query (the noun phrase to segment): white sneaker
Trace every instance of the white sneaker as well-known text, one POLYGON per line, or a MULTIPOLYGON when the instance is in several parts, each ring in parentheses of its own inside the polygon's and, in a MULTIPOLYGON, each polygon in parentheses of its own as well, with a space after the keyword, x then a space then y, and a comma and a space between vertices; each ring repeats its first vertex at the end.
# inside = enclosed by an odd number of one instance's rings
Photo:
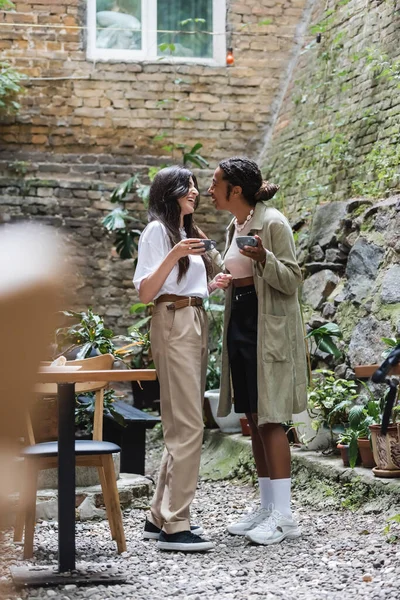
POLYGON ((240 535, 244 536, 248 532, 267 519, 268 519, 271 514, 271 510, 260 507, 250 513, 243 515, 240 520, 234 523, 230 524, 227 528, 228 532, 234 535, 240 535))
POLYGON ((253 543, 264 545, 268 545, 280 542, 286 538, 290 539, 294 539, 301 536, 301 531, 295 521, 290 517, 286 517, 276 510, 274 510, 271 514, 269 518, 261 523, 246 534, 246 538, 253 543))

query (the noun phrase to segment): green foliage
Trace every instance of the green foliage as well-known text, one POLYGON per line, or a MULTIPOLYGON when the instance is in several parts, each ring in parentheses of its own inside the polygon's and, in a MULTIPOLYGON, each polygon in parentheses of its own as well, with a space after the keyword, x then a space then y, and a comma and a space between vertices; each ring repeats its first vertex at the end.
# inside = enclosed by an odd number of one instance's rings
POLYGON ((57 329, 56 334, 56 342, 58 351, 62 353, 67 353, 79 347, 76 359, 83 359, 89 357, 93 350, 101 354, 111 353, 118 356, 119 350, 116 344, 120 342, 132 341, 127 336, 115 336, 112 330, 105 327, 103 318, 99 315, 93 312, 92 308, 88 308, 87 312, 62 311, 62 314, 69 318, 74 319, 74 324, 57 329))
POLYGON ((158 48, 160 54, 180 56, 212 58, 212 37, 208 32, 212 31, 212 0, 196 0, 196 4, 195 8, 197 16, 192 18, 192 3, 184 3, 177 0, 171 0, 168 2, 158 2, 157 5, 158 37, 158 48))
POLYGON ((378 140, 374 145, 372 149, 365 157, 362 167, 360 167, 359 175, 363 175, 362 179, 355 179, 352 184, 352 192, 367 197, 377 197, 382 196, 387 189, 400 186, 400 137, 391 143, 387 142, 382 143, 378 140))
POLYGON ((153 302, 147 304, 139 302, 134 304, 130 307, 130 314, 142 316, 142 318, 127 329, 133 342, 134 346, 132 350, 131 363, 132 368, 154 368, 154 362, 151 355, 150 330, 152 315, 154 304, 153 302))
POLYGON ((332 430, 335 425, 341 425, 347 423, 349 412, 359 395, 357 383, 354 381, 342 379, 336 379, 333 372, 328 370, 316 370, 317 377, 313 379, 313 387, 308 394, 308 411, 312 419, 311 426, 316 432, 323 424, 332 430))
POLYGON ((386 525, 383 531, 384 534, 389 536, 387 540, 390 543, 396 543, 400 541, 400 513, 389 517, 386 521, 386 525))
MULTIPOLYGON (((84 435, 91 434, 93 430, 93 424, 95 408, 95 392, 87 392, 87 393, 76 395, 75 416, 75 425, 84 435)), ((123 426, 127 426, 124 418, 114 406, 114 402, 118 397, 113 389, 104 390, 103 411, 104 416, 112 416, 116 422, 123 426)))
POLYGON ((16 112, 20 109, 20 105, 16 100, 17 95, 24 93, 24 88, 20 85, 22 81, 26 80, 27 76, 13 68, 7 63, 2 61, 0 64, 0 112, 16 112))
POLYGON ((389 347, 387 349, 383 351, 381 355, 383 359, 384 358, 388 358, 387 357, 390 353, 396 346, 400 345, 400 336, 389 338, 384 337, 380 339, 389 347))
POLYGON ((316 347, 316 352, 320 350, 333 356, 336 358, 340 358, 342 354, 341 352, 334 342, 332 338, 336 337, 338 338, 342 338, 342 334, 337 324, 333 323, 328 323, 320 327, 313 329, 306 335, 306 339, 311 338, 315 339, 316 347))

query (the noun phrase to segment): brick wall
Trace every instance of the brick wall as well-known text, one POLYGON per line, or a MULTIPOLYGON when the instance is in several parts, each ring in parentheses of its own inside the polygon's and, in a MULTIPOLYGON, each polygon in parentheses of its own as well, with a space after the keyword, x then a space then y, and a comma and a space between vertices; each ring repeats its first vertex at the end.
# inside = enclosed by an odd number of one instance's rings
MULTIPOLYGON (((204 144, 201 152, 210 162, 210 169, 198 172, 202 192, 206 190, 218 161, 230 155, 245 154, 256 157, 261 149, 266 131, 273 121, 276 101, 284 82, 286 70, 298 36, 298 28, 309 0, 245 0, 227 3, 227 43, 234 48, 235 64, 230 67, 215 67, 183 64, 91 62, 86 59, 85 33, 86 17, 84 0, 33 0, 16 3, 16 12, 0 13, 0 48, 5 58, 29 76, 26 95, 21 98, 22 109, 17 116, 3 117, 0 134, 0 222, 31 218, 60 228, 66 234, 80 270, 76 306, 83 309, 90 304, 105 316, 108 325, 122 331, 131 321, 127 309, 136 297, 132 287, 133 261, 123 261, 115 257, 111 241, 99 223, 109 207, 108 197, 115 184, 138 172, 145 178, 149 166, 180 160, 179 154, 165 156, 165 143, 204 144), (153 137, 161 133, 165 136, 158 143, 153 137), (173 83, 180 78, 186 83, 173 83)), ((228 215, 216 213, 204 197, 198 213, 198 222, 210 237, 217 239, 221 247, 228 215)), ((145 223, 145 212, 139 198, 132 194, 125 206, 145 223)))
POLYGON ((260 147, 262 132, 270 120, 272 102, 280 84, 306 0, 246 0, 228 3, 228 42, 234 47, 235 65, 229 68, 179 64, 149 63, 94 63, 86 60, 85 29, 73 28, 86 25, 85 10, 86 1, 78 0, 68 2, 48 0, 16 3, 17 13, 2 13, 5 23, 19 25, 11 27, 2 24, 0 43, 6 57, 31 77, 20 115, 3 127, 0 141, 7 144, 9 149, 51 151, 58 154, 88 152, 94 154, 162 156, 166 141, 189 144, 202 141, 204 155, 215 162, 228 154, 243 153, 255 154, 260 147), (155 143, 153 138, 162 132, 166 135, 161 141, 155 143), (258 25, 267 18, 270 24, 258 25), (176 79, 183 79, 184 83, 176 84, 176 79), (192 120, 182 120, 182 116, 188 116, 192 120))
POLYGON ((317 203, 346 199, 356 196, 380 197, 394 193, 400 189, 400 97, 399 93, 400 73, 400 3, 396 0, 331 0, 317 1, 312 17, 310 28, 283 103, 270 144, 263 151, 262 165, 270 178, 281 183, 283 193, 280 197, 280 203, 294 221, 299 217, 310 218, 317 203), (321 32, 321 43, 316 42, 317 31, 321 32))

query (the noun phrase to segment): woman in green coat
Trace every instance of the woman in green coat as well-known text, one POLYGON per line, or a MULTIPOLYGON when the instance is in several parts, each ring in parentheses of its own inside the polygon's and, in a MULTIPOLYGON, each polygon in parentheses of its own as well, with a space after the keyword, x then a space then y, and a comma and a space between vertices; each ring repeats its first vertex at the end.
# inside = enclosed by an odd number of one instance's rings
POLYGON ((306 355, 298 291, 302 281, 301 271, 296 261, 295 246, 291 228, 284 215, 267 204, 280 187, 264 181, 256 162, 246 158, 234 157, 221 162, 215 172, 209 192, 217 209, 230 211, 234 217, 227 229, 227 239, 224 257, 225 268, 232 276, 232 288, 226 295, 222 364, 221 388, 218 415, 225 416, 230 413, 233 395, 235 411, 246 413, 250 426, 253 452, 259 479, 261 507, 227 527, 231 534, 244 535, 252 542, 266 545, 279 542, 286 538, 297 538, 301 534, 291 512, 290 448, 282 423, 292 419, 293 413, 301 413, 306 408, 307 396, 306 355), (257 244, 239 249, 236 239, 246 235, 253 235, 257 244))

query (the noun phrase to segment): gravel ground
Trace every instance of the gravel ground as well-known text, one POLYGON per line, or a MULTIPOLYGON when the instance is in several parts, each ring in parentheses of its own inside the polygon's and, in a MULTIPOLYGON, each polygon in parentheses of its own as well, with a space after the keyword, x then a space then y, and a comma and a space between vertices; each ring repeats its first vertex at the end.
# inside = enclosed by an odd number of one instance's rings
MULTIPOLYGON (((120 598, 136 600, 164 600, 168 598, 199 600, 223 599, 228 600, 251 600, 294 599, 298 600, 351 599, 400 599, 400 543, 388 543, 388 536, 383 533, 386 522, 385 516, 332 510, 316 511, 302 507, 299 498, 295 498, 295 511, 303 530, 302 538, 270 547, 251 546, 241 537, 231 536, 225 532, 225 523, 239 515, 256 501, 257 495, 253 487, 227 482, 201 482, 193 506, 192 521, 202 524, 208 537, 216 543, 215 550, 205 554, 163 553, 157 550, 154 542, 142 541, 141 536, 146 510, 137 509, 124 512, 124 523, 128 549, 123 556, 116 556, 114 544, 110 540, 107 522, 77 524, 77 562, 113 564, 126 573, 127 584, 108 586, 76 587, 72 584, 51 589, 42 588, 16 591, 9 585, 8 567, 12 564, 21 564, 22 549, 11 544, 11 533, 7 532, 5 538, 6 557, 0 569, 4 598, 44 598, 105 600, 109 598, 120 598)), ((42 523, 37 525, 35 559, 37 564, 56 564, 57 540, 56 524, 42 523)), ((151 457, 154 462, 158 457, 158 450, 152 450, 151 457)), ((396 524, 391 530, 396 534, 396 524)))

